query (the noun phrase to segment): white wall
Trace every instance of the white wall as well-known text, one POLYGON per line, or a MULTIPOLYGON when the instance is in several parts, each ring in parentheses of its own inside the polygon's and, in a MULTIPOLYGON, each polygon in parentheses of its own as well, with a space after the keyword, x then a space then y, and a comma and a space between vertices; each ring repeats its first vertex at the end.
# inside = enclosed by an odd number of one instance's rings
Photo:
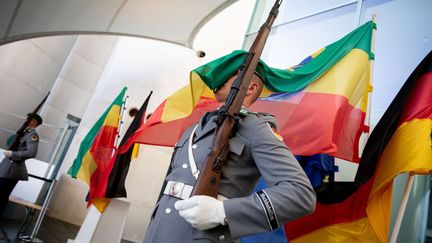
MULTIPOLYGON (((58 126, 63 127, 67 115, 70 114, 82 119, 80 126, 65 158, 58 176, 59 182, 55 190, 48 214, 53 217, 59 218, 71 223, 80 224, 87 213, 84 199, 88 191, 88 186, 83 182, 76 180, 65 174, 76 156, 78 149, 80 143, 97 119, 103 112, 103 107, 98 110, 93 110, 89 109, 89 104, 101 104, 95 97, 95 93, 98 93, 97 88, 101 77, 116 45, 118 37, 108 36, 79 36, 68 57, 52 90, 52 94, 45 107, 43 113, 44 117, 52 123, 58 126)), ((104 100, 114 99, 108 95, 104 100)), ((105 102, 102 102, 102 106, 107 106, 105 102)))
MULTIPOLYGON (((24 122, 27 114, 33 111, 51 89, 57 78, 70 51, 76 39, 76 36, 59 36, 61 37, 38 38, 9 44, 0 46, 0 104, 2 104, 0 108, 0 147, 7 148, 6 141, 24 122)), ((41 138, 37 158, 43 161, 47 161, 51 150, 54 145, 58 129, 52 126, 49 119, 44 119, 44 124, 37 129, 41 138)))

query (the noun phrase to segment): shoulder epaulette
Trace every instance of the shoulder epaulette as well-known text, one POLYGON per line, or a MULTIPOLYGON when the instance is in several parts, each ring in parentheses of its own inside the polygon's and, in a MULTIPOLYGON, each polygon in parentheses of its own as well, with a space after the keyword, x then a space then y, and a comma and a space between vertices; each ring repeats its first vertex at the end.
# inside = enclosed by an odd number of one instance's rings
POLYGON ((274 117, 275 116, 269 113, 263 112, 254 112, 252 113, 259 117, 270 116, 274 117))
POLYGON ((263 112, 249 112, 249 114, 252 114, 257 116, 258 117, 273 116, 275 116, 269 113, 263 112))
POLYGON ((255 112, 249 111, 245 109, 242 108, 239 113, 241 116, 246 117, 248 115, 254 115, 258 117, 271 116, 275 116, 271 114, 270 113, 262 112, 255 112))

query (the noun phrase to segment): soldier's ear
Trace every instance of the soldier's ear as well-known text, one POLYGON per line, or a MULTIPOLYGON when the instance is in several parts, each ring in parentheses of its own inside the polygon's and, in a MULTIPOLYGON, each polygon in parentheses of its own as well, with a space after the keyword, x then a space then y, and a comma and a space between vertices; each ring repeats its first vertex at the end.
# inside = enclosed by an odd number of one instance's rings
POLYGON ((258 88, 258 84, 256 83, 250 83, 246 94, 249 95, 254 93, 258 88))

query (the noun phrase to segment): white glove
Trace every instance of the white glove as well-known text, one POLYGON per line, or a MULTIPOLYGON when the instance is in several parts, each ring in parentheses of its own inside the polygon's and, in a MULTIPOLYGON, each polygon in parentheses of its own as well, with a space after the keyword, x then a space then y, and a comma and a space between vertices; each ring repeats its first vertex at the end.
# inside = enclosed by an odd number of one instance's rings
POLYGON ((205 230, 216 227, 220 224, 225 225, 225 220, 226 216, 225 211, 223 206, 223 202, 216 199, 208 196, 198 195, 185 200, 175 202, 175 209, 179 210, 179 214, 189 223, 195 228, 201 230, 205 230))
POLYGON ((9 158, 12 157, 12 151, 10 150, 5 150, 3 153, 5 157, 9 158))

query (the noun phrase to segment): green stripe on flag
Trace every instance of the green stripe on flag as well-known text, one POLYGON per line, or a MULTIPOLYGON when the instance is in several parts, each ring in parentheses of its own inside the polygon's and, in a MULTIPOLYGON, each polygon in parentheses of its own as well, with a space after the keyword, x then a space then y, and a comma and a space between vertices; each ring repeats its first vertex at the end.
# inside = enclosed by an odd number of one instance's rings
MULTIPOLYGON (((303 65, 298 66, 293 70, 286 70, 268 67, 261 59, 256 69, 257 73, 264 81, 266 88, 274 92, 296 92, 304 88, 321 76, 349 52, 355 48, 363 50, 368 54, 370 59, 373 59, 373 53, 371 53, 371 46, 372 30, 376 28, 376 24, 371 20, 356 29, 338 41, 326 46, 316 57, 312 58, 303 65)), ((236 73, 244 58, 247 52, 242 50, 238 50, 227 55, 214 60, 195 69, 193 72, 197 73, 210 89, 215 89, 236 73)))

